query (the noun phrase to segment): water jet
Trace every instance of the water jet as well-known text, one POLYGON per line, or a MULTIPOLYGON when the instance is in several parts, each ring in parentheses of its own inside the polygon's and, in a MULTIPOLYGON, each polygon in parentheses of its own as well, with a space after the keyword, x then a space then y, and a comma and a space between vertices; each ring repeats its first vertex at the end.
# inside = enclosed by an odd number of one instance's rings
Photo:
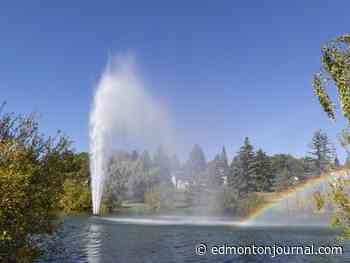
POLYGON ((146 91, 136 68, 134 57, 130 54, 125 54, 111 57, 97 85, 94 96, 92 109, 90 115, 89 125, 91 185, 93 208, 93 215, 99 215, 106 181, 108 177, 108 162, 112 154, 115 149, 126 148, 155 147, 160 144, 171 145, 171 134, 168 115, 166 110, 149 95, 146 91))

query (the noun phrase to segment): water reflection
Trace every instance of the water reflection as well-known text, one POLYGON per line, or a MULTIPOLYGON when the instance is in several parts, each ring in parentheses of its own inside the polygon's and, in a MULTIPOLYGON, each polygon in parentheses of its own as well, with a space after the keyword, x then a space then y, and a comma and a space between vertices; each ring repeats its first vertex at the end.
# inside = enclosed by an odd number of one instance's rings
POLYGON ((88 262, 94 263, 98 263, 102 262, 101 259, 101 248, 103 243, 104 231, 104 226, 100 224, 94 223, 92 223, 87 226, 87 228, 83 230, 86 231, 86 235, 84 236, 83 243, 85 244, 84 253, 87 257, 88 262))

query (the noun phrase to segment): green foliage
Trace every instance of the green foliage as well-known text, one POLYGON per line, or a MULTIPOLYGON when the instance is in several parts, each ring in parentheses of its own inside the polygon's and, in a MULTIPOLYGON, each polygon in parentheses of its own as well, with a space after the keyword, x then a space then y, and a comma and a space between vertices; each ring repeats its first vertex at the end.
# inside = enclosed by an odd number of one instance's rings
POLYGON ((296 184, 296 181, 291 172, 286 168, 285 168, 280 172, 278 173, 274 179, 274 185, 273 189, 278 192, 281 192, 296 184))
POLYGON ((58 135, 55 139, 50 137, 46 138, 41 135, 39 131, 38 124, 32 116, 27 118, 25 117, 8 114, 0 117, 0 224, 1 234, 0 259, 3 261, 29 262, 38 254, 30 241, 31 236, 37 234, 51 234, 55 229, 55 224, 53 223, 54 213, 58 208, 59 200, 63 191, 63 174, 67 173, 66 165, 66 161, 71 152, 69 148, 69 142, 65 137, 58 135))
POLYGON ((145 203, 150 207, 152 211, 159 211, 161 207, 161 195, 160 186, 158 185, 154 185, 156 186, 151 187, 145 194, 144 200, 145 198, 145 203))
POLYGON ((190 178, 195 179, 206 170, 207 165, 206 160, 204 153, 202 149, 198 144, 194 145, 192 150, 188 161, 186 164, 186 170, 190 178))
POLYGON ((328 167, 330 167, 332 161, 334 157, 334 150, 332 146, 326 133, 320 130, 319 130, 314 133, 312 140, 312 142, 310 145, 311 150, 310 154, 312 155, 314 163, 315 163, 316 172, 318 175, 326 171, 328 167))
MULTIPOLYGON (((322 49, 322 54, 321 58, 322 64, 320 73, 315 74, 313 84, 315 93, 318 98, 323 109, 331 119, 335 119, 334 106, 327 93, 326 88, 332 85, 335 87, 338 93, 339 104, 342 112, 349 125, 350 125, 350 36, 345 34, 344 34, 326 44, 322 49)), ((350 237, 350 214, 348 189, 346 189, 347 182, 343 181, 332 185, 332 197, 331 199, 337 208, 333 221, 333 225, 341 226, 344 230, 343 233, 343 237, 349 239, 350 237)), ((339 139, 341 144, 346 150, 349 156, 348 146, 350 141, 350 137, 347 129, 342 131, 339 139)))
POLYGON ((185 192, 187 204, 190 206, 195 207, 201 206, 204 200, 203 197, 204 197, 207 190, 208 177, 206 172, 204 171, 195 176, 194 178, 191 178, 189 185, 185 192))
POLYGON ((270 191, 272 184, 273 179, 273 175, 271 159, 267 154, 260 149, 256 153, 254 162, 255 172, 255 185, 256 191, 261 192, 266 191, 270 191))
POLYGON ((306 179, 314 176, 318 174, 319 169, 316 166, 316 164, 315 159, 309 156, 307 156, 301 159, 303 166, 304 172, 304 176, 300 178, 302 179, 306 179))
POLYGON ((297 159, 291 155, 285 154, 278 154, 271 157, 272 166, 272 170, 274 175, 273 184, 272 188, 276 191, 281 191, 285 190, 289 187, 294 185, 298 183, 305 173, 303 160, 297 159))
POLYGON ((160 184, 165 185, 170 183, 170 160, 161 146, 157 151, 154 162, 152 161, 148 152, 146 151, 141 154, 139 154, 134 150, 131 155, 126 152, 116 152, 112 157, 109 164, 108 169, 109 176, 104 193, 103 202, 108 212, 119 210, 122 208, 123 201, 127 200, 138 203, 145 202, 145 197, 147 192, 151 191, 152 187, 160 184), (161 163, 164 160, 165 164, 161 163))
POLYGON ((341 133, 338 135, 338 139, 340 143, 340 144, 344 150, 345 150, 347 154, 347 158, 349 158, 350 156, 350 152, 349 148, 350 142, 350 134, 349 129, 342 129, 341 133))
POLYGON ((212 185, 214 187, 222 186, 227 178, 230 174, 230 169, 227 160, 226 152, 224 148, 222 154, 216 156, 214 160, 208 163, 208 175, 207 173, 208 179, 208 183, 212 185))
POLYGON ((244 197, 250 192, 256 191, 256 184, 255 177, 256 179, 255 160, 255 154, 253 150, 253 146, 250 143, 249 138, 245 138, 244 145, 240 149, 237 155, 231 164, 231 169, 232 171, 228 181, 229 185, 236 188, 236 190, 239 196, 244 197))
POLYGON ((92 208, 91 192, 90 187, 89 157, 87 153, 83 153, 77 154, 71 153, 66 159, 66 167, 67 171, 64 176, 65 178, 63 185, 63 193, 60 200, 60 207, 63 212, 67 214, 74 213, 86 212, 90 212, 92 208))
POLYGON ((332 219, 332 226, 339 226, 343 228, 342 238, 346 239, 350 239, 350 202, 349 189, 350 181, 345 179, 337 179, 331 186, 331 191, 330 195, 332 202, 335 206, 336 211, 332 219))
POLYGON ((87 181, 83 182, 67 178, 63 185, 63 195, 60 201, 61 206, 63 211, 67 214, 78 212, 90 212, 92 208, 92 204, 90 187, 87 181))
POLYGON ((313 193, 313 198, 316 205, 317 210, 320 210, 326 207, 327 203, 331 203, 334 210, 331 220, 331 225, 335 227, 341 227, 343 231, 340 237, 342 239, 350 239, 350 199, 349 192, 350 180, 341 178, 336 178, 330 185, 330 191, 322 193, 319 191, 313 193))
POLYGON ((223 208, 224 212, 231 214, 238 214, 239 210, 237 206, 238 203, 239 205, 239 200, 237 191, 231 187, 229 186, 225 186, 223 189, 221 199, 221 204, 223 208))
POLYGON ((316 74, 313 81, 314 93, 318 96, 319 100, 320 103, 326 113, 327 113, 328 117, 334 120, 335 119, 335 115, 334 108, 333 104, 322 83, 321 75, 320 74, 316 74))
MULTIPOLYGON (((253 192, 248 194, 242 198, 239 198, 236 202, 233 208, 234 212, 235 215, 238 216, 242 217, 246 217, 257 210, 260 207, 264 204, 265 204, 265 199, 260 196, 256 193, 253 192)), ((232 199, 235 196, 231 196, 232 199)))
POLYGON ((191 206, 198 206, 202 203, 204 191, 206 190, 206 186, 208 178, 206 158, 202 149, 199 145, 195 144, 192 149, 188 160, 185 165, 185 172, 189 181, 189 186, 186 191, 186 195, 187 203, 191 206))
POLYGON ((107 206, 107 211, 111 212, 115 209, 119 208, 126 194, 127 190, 127 184, 129 179, 133 173, 133 169, 136 167, 135 164, 136 160, 125 158, 122 156, 116 154, 111 160, 108 169, 108 179, 106 184, 103 199, 103 203, 104 201, 106 208, 107 206))
POLYGON ((314 192, 312 196, 313 196, 314 201, 316 205, 316 209, 318 210, 322 210, 320 209, 324 208, 325 204, 325 200, 321 192, 319 191, 315 191, 317 192, 314 192))
POLYGON ((159 175, 160 175, 159 179, 162 181, 165 181, 170 182, 171 178, 170 177, 171 164, 171 160, 163 146, 160 146, 157 150, 154 156, 153 163, 153 165, 159 169, 160 173, 159 175))
POLYGON ((321 106, 331 119, 335 119, 334 106, 326 90, 326 88, 332 84, 337 88, 339 101, 343 115, 347 120, 350 125, 350 100, 349 102, 350 88, 349 84, 350 78, 350 35, 343 35, 327 43, 322 49, 322 54, 321 58, 322 62, 322 67, 320 72, 314 75, 313 85, 315 94, 319 99, 321 106))

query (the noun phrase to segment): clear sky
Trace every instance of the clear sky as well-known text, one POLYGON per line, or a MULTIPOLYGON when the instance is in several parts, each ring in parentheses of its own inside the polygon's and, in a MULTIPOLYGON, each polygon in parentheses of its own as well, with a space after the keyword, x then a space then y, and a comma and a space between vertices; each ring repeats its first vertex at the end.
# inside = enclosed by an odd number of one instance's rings
POLYGON ((305 154, 313 132, 319 128, 325 129, 333 140, 345 122, 331 123, 321 110, 311 88, 311 75, 320 68, 320 45, 326 41, 350 30, 350 1, 302 0, 284 1, 278 0, 212 1, 114 1, 2 1, 0 8, 0 99, 8 102, 7 110, 22 113, 39 112, 43 132, 51 134, 59 128, 73 139, 77 150, 88 150, 88 115, 92 99, 93 91, 109 55, 130 50, 134 53, 150 92, 165 103, 172 115, 178 139, 187 151, 193 143, 200 143, 210 158, 225 144, 231 157, 242 143, 245 136, 249 136, 256 147, 261 147, 269 153, 288 152, 298 155, 305 154))

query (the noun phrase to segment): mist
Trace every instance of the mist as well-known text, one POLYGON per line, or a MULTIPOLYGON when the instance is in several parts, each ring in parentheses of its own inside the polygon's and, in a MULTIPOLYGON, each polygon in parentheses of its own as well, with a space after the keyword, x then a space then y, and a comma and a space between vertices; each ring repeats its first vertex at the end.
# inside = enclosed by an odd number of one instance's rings
POLYGON ((165 107, 158 102, 151 95, 147 93, 143 83, 141 75, 137 69, 135 58, 132 54, 121 54, 110 58, 102 74, 95 90, 92 108, 90 115, 89 131, 90 143, 90 162, 93 209, 93 214, 99 214, 105 184, 108 175, 107 170, 108 161, 111 156, 112 152, 116 149, 148 148, 152 149, 161 144, 171 149, 173 142, 173 135, 170 123, 170 118, 165 107))

